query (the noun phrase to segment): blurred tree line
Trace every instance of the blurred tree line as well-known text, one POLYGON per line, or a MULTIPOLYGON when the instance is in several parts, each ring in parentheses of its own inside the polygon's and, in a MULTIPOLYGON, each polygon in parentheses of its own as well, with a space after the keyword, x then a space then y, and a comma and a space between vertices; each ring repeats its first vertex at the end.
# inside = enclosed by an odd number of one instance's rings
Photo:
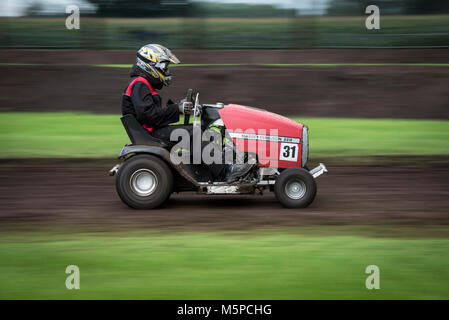
POLYGON ((176 17, 185 16, 189 5, 188 1, 184 0, 139 0, 88 0, 97 6, 96 15, 102 17, 176 17))
MULTIPOLYGON (((234 3, 212 2, 191 2, 186 0, 88 0, 97 6, 97 10, 96 15, 102 17, 233 17, 237 18, 242 17, 294 17, 297 13, 296 9, 281 8, 275 7, 276 1, 272 4, 256 4, 234 3)), ((375 4, 379 6, 381 10, 381 14, 404 14, 408 15, 423 14, 440 14, 449 13, 449 0, 376 0, 375 4)), ((350 16, 364 14, 365 9, 368 5, 373 4, 373 0, 332 0, 327 10, 327 14, 337 16, 345 15, 350 16)))
MULTIPOLYGON (((101 17, 137 17, 141 18, 166 17, 207 17, 240 18, 249 17, 253 18, 276 17, 294 17, 311 10, 299 10, 291 8, 277 8, 275 0, 271 4, 245 3, 236 3, 212 2, 184 0, 86 0, 96 6, 96 11, 88 12, 83 12, 83 15, 91 15, 101 17)), ((431 14, 442 14, 449 13, 449 0, 376 0, 374 4, 372 0, 329 0, 329 7, 325 10, 325 14, 333 16, 359 16, 365 14, 365 9, 368 5, 375 4, 379 6, 383 15, 408 15, 431 14)), ((27 16, 38 16, 44 13, 42 0, 30 1, 26 12, 27 16)), ((309 5, 313 6, 315 0, 310 0, 309 5)), ((46 16, 52 15, 45 12, 46 16)))
POLYGON ((333 0, 330 5, 327 11, 327 15, 340 16, 359 16, 365 12, 365 8, 369 5, 375 4, 380 8, 381 14, 413 15, 426 14, 442 14, 449 13, 449 0, 376 0, 375 3, 371 0, 333 0))
POLYGON ((186 0, 89 0, 93 5, 89 12, 82 12, 81 29, 68 31, 65 26, 66 11, 62 10, 54 18, 48 19, 54 11, 50 11, 37 2, 29 8, 29 13, 37 17, 32 19, 12 18, 0 19, 0 48, 51 48, 134 49, 144 43, 161 43, 172 48, 218 49, 267 49, 363 47, 449 47, 449 31, 448 16, 442 15, 449 12, 449 0, 379 0, 373 1, 381 8, 381 15, 388 15, 382 19, 382 29, 375 32, 366 32, 363 20, 366 6, 373 4, 372 0, 330 0, 328 14, 332 16, 354 16, 350 18, 316 17, 299 16, 299 10, 280 8, 273 5, 263 5, 209 2, 193 2, 186 0), (131 19, 113 19, 127 16, 131 19), (279 17, 279 19, 264 19, 269 17, 279 17), (196 19, 185 19, 189 17, 196 17, 196 19))
POLYGON ((290 9, 277 8, 273 5, 259 4, 229 3, 197 2, 191 2, 187 0, 88 0, 97 6, 97 10, 96 15, 102 17, 199 17, 233 17, 237 18, 242 17, 291 17, 296 15, 296 9, 290 9))

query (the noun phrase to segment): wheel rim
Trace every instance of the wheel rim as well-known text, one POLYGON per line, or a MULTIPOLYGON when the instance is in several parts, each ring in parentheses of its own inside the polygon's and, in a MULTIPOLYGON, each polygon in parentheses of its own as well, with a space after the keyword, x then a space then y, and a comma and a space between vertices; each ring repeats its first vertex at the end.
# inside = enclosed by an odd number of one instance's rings
POLYGON ((132 191, 136 194, 140 196, 148 196, 152 194, 155 190, 157 186, 157 179, 155 173, 148 169, 139 169, 133 173, 130 179, 130 186, 132 191))
POLYGON ((287 183, 285 187, 285 191, 288 197, 292 199, 300 199, 305 195, 306 191, 306 186, 304 182, 300 180, 292 180, 287 183))

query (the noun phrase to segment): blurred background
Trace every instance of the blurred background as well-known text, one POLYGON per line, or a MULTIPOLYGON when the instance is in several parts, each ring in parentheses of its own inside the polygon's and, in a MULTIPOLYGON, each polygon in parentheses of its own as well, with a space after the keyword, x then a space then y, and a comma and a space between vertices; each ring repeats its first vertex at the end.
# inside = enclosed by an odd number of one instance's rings
POLYGON ((175 49, 277 49, 326 48, 433 47, 446 47, 448 43, 447 15, 449 11, 449 4, 443 0, 426 1, 422 0, 380 0, 375 3, 381 8, 382 22, 381 30, 367 34, 365 27, 365 8, 372 2, 361 0, 225 0, 221 1, 199 0, 133 0, 129 1, 111 0, 6 0, 1 3, 2 29, 1 48, 74 49, 127 49, 134 50, 144 42, 164 43, 168 47, 175 49), (66 17, 65 8, 71 4, 80 7, 83 26, 77 32, 67 32, 60 19, 66 17))
POLYGON ((188 87, 194 87, 202 92, 202 100, 208 102, 223 101, 263 107, 287 115, 324 116, 448 118, 447 68, 440 65, 448 62, 449 30, 447 1, 398 0, 378 1, 381 12, 380 30, 367 30, 365 26, 367 1, 353 0, 216 1, 161 0, 157 1, 93 1, 19 0, 0 3, 0 41, 2 68, 0 92, 0 111, 59 110, 63 109, 109 113, 120 113, 120 96, 137 49, 147 43, 160 43, 174 50, 184 64, 173 70, 176 79, 173 85, 164 91, 166 97, 180 99, 188 87), (65 7, 75 3, 80 9, 80 29, 67 30, 65 7), (14 77, 32 71, 33 77, 14 77), (28 94, 16 94, 16 90, 27 90, 28 94))
POLYGON ((393 299, 449 299, 449 278, 445 270, 449 261, 449 2, 445 0, 253 0, 192 1, 182 0, 3 0, 0 4, 0 144, 0 299, 106 298, 153 299, 318 299, 322 298, 393 299), (129 141, 120 122, 121 96, 138 48, 147 43, 159 43, 172 49, 182 63, 172 67, 173 83, 161 92, 164 101, 182 99, 189 87, 199 91, 201 103, 225 102, 260 107, 302 122, 310 128, 310 168, 323 161, 328 167, 329 175, 318 180, 318 194, 313 206, 302 210, 281 209, 274 196, 207 197, 190 194, 173 195, 164 209, 142 212, 125 208, 114 191, 114 179, 106 175, 122 146, 129 141), (81 291, 65 289, 65 266, 76 263, 81 269, 81 291), (381 269, 381 290, 366 290, 364 269, 373 263, 381 269), (366 30, 367 5, 380 7, 380 29, 366 30), (67 5, 77 5, 80 10, 80 29, 66 29, 67 5))

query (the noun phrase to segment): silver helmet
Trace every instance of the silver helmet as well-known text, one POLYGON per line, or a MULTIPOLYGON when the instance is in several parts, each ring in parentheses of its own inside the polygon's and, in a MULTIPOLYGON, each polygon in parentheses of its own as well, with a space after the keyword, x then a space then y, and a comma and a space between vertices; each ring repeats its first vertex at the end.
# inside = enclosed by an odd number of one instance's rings
POLYGON ((170 85, 171 77, 168 67, 170 63, 176 64, 180 63, 179 59, 167 48, 161 45, 157 44, 147 44, 139 49, 137 53, 137 58, 136 65, 141 69, 149 76, 159 80, 166 86, 170 85))

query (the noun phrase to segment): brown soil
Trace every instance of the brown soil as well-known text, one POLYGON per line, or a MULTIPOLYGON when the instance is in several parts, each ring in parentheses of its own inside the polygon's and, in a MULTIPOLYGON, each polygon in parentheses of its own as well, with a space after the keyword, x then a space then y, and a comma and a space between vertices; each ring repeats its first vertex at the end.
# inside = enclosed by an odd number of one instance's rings
MULTIPOLYGON (((421 66, 388 66, 314 67, 210 66, 173 68, 174 84, 161 92, 164 98, 180 99, 184 96, 187 88, 191 87, 201 92, 201 101, 205 103, 224 102, 261 107, 280 114, 305 116, 353 117, 420 118, 449 119, 449 92, 446 87, 449 82, 449 67, 421 66)), ((73 110, 106 113, 120 113, 121 94, 128 79, 128 70, 121 68, 102 68, 85 65, 99 63, 133 63, 135 52, 123 51, 63 51, 38 51, 2 50, 0 54, 0 63, 34 63, 43 64, 34 66, 0 65, 0 112, 11 111, 54 111, 73 110)), ((176 52, 184 63, 385 63, 449 63, 449 50, 350 50, 218 51, 182 51, 176 52)))
POLYGON ((308 209, 282 209, 272 193, 250 196, 206 196, 193 193, 174 194, 164 208, 144 211, 130 209, 121 202, 115 191, 114 178, 106 175, 107 170, 114 164, 115 160, 91 160, 87 161, 65 160, 51 161, 43 160, 39 163, 28 161, 2 160, 0 167, 0 200, 2 207, 0 214, 0 229, 29 228, 36 226, 51 228, 56 225, 102 226, 108 228, 140 228, 173 230, 216 230, 261 229, 286 226, 331 225, 393 225, 397 226, 418 225, 449 225, 449 190, 448 186, 449 167, 355 166, 329 166, 329 175, 319 178, 317 199, 308 209))

